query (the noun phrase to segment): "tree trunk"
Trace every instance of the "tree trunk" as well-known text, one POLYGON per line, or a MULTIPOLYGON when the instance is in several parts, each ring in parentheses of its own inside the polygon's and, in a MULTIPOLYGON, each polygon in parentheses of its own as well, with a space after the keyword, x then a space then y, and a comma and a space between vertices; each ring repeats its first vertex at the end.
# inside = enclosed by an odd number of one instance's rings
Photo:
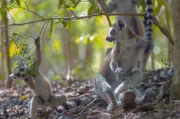
POLYGON ((173 23, 174 33, 174 62, 173 62, 175 70, 175 75, 176 73, 175 79, 171 86, 171 93, 170 98, 173 99, 180 99, 180 0, 171 0, 171 4, 172 16, 173 23))
POLYGON ((64 45, 64 50, 66 62, 66 79, 69 80, 71 79, 72 63, 71 60, 71 54, 70 45, 70 41, 68 29, 64 29, 64 39, 62 40, 64 40, 63 44, 64 42, 63 47, 64 45))
MULTIPOLYGON (((7 13, 7 9, 4 9, 2 12, 3 21, 3 25, 5 25, 4 29, 3 30, 4 39, 5 43, 4 42, 5 48, 6 59, 6 63, 7 69, 8 77, 6 85, 7 88, 11 88, 12 84, 12 81, 9 76, 12 72, 11 69, 11 61, 9 53, 9 36, 8 31, 9 33, 8 28, 8 22, 7 13)), ((7 4, 6 0, 2 0, 2 6, 5 8, 7 8, 7 4)))
MULTIPOLYGON (((0 73, 1 79, 0 80, 2 80, 2 82, 0 84, 1 88, 3 86, 4 88, 5 84, 5 73, 4 60, 5 62, 4 58, 5 60, 4 54, 5 56, 4 49, 4 42, 3 44, 4 40, 3 42, 4 38, 3 29, 1 29, 0 32, 1 32, 0 37, 1 41, 0 39, 0 54, 1 52, 0 61, 0 70, 1 68, 0 73)), ((2 20, 1 23, 2 25, 2 20)))
MULTIPOLYGON (((171 67, 172 66, 173 58, 173 45, 168 41, 167 40, 168 44, 168 66, 171 67)), ((172 31, 170 24, 170 15, 169 10, 170 12, 169 6, 167 6, 165 8, 166 19, 168 31, 169 31, 171 35, 172 31)), ((171 3, 167 1, 169 0, 166 0, 166 3, 169 5, 171 3)))

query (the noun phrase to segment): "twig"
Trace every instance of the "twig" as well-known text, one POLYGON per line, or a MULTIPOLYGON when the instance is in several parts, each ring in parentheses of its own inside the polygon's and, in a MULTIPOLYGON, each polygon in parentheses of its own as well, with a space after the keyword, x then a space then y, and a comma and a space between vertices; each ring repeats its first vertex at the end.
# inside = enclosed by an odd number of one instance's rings
POLYGON ((43 37, 43 36, 48 24, 49 24, 50 21, 49 20, 45 22, 41 28, 39 35, 42 39, 43 37))
POLYGON ((33 11, 32 11, 28 8, 21 7, 17 7, 25 10, 26 10, 31 13, 43 19, 45 19, 43 17, 33 11))
POLYGON ((25 0, 24 3, 26 7, 27 8, 19 7, 26 10, 32 13, 32 14, 36 14, 34 15, 38 16, 43 19, 43 17, 31 10, 29 8, 27 4, 27 0, 25 0))
POLYGON ((171 35, 167 29, 167 28, 164 27, 160 25, 159 21, 155 18, 157 17, 153 17, 153 21, 156 26, 158 26, 158 27, 162 33, 166 36, 171 44, 174 45, 174 41, 171 35))
POLYGON ((71 115, 74 117, 80 116, 85 110, 95 102, 100 100, 104 100, 101 98, 97 98, 99 99, 95 99, 89 103, 89 104, 85 106, 83 110, 76 115, 71 115))
POLYGON ((71 13, 75 16, 74 17, 78 19, 78 16, 71 10, 70 9, 71 13))
MULTIPOLYGON (((104 0, 98 0, 99 4, 100 4, 102 9, 104 13, 107 13, 107 9, 106 4, 104 0)), ((111 26, 111 22, 109 16, 110 15, 105 15, 108 21, 110 28, 111 26)))

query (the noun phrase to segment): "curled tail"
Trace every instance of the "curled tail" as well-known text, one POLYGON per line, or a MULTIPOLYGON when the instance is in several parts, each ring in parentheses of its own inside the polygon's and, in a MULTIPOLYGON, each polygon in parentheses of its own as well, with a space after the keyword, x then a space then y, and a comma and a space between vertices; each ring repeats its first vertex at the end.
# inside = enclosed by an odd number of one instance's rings
POLYGON ((8 114, 7 109, 8 106, 13 105, 21 105, 28 108, 29 100, 22 100, 18 98, 16 98, 12 97, 4 101, 3 102, 1 106, 2 111, 4 116, 7 118, 11 117, 9 118, 20 116, 24 114, 22 111, 22 113, 8 114))
POLYGON ((95 95, 86 95, 79 97, 80 98, 70 100, 65 103, 64 105, 58 106, 56 111, 60 114, 66 111, 68 111, 72 109, 77 107, 76 111, 78 112, 82 111, 78 109, 78 106, 83 105, 87 105, 92 102, 92 101, 97 99, 97 96, 95 95))
POLYGON ((144 20, 143 23, 144 21, 145 31, 145 38, 147 42, 147 46, 145 50, 145 54, 149 54, 153 46, 152 34, 153 32, 152 26, 153 24, 153 13, 152 4, 152 0, 145 0, 146 7, 146 11, 144 16, 144 20))

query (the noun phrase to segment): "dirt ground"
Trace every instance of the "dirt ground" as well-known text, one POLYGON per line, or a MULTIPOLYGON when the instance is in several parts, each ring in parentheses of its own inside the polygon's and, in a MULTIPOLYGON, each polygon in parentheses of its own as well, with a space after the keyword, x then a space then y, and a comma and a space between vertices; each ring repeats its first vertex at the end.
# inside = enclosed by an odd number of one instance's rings
MULTIPOLYGON (((164 100, 156 104, 154 102, 142 104, 143 105, 138 105, 131 109, 121 109, 117 108, 110 112, 106 112, 106 105, 104 101, 100 100, 96 100, 87 106, 81 105, 83 106, 76 107, 78 108, 82 108, 80 112, 75 111, 78 109, 73 109, 62 114, 58 116, 51 108, 47 107, 48 108, 39 109, 38 112, 38 119, 180 119, 180 101, 170 101, 168 102, 164 101, 164 100)), ((92 81, 84 81, 74 80, 76 81, 72 81, 70 85, 61 83, 62 82, 54 81, 52 83, 53 94, 65 94, 69 99, 76 98, 83 95, 88 94, 86 95, 91 95, 93 91, 93 88, 92 81)), ((7 99, 10 97, 16 97, 20 98, 24 100, 29 99, 33 95, 30 89, 26 86, 21 86, 17 84, 13 84, 13 88, 10 90, 6 90, 1 88, 0 93, 0 106, 2 103, 2 101, 7 99)), ((22 115, 18 117, 14 117, 14 119, 28 119, 29 116, 27 108, 20 106, 9 106, 7 110, 10 113, 23 112, 23 114, 22 115)), ((0 115, 0 119, 5 119, 4 114, 3 116, 2 111, 0 108, 1 112, 0 115)))

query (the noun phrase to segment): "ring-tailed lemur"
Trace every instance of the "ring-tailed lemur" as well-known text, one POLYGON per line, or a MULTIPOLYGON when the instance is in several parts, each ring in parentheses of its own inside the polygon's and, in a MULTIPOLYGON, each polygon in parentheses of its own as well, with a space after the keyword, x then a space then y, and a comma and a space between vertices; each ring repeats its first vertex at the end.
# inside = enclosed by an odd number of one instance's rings
MULTIPOLYGON (((36 54, 34 63, 34 67, 33 69, 35 74, 33 74, 29 73, 29 69, 28 68, 25 64, 21 63, 19 65, 10 76, 13 80, 19 79, 23 79, 28 86, 30 87, 34 94, 29 103, 29 111, 31 119, 35 119, 37 115, 37 108, 40 106, 49 106, 53 108, 56 108, 57 105, 60 105, 66 103, 67 99, 66 96, 62 95, 60 96, 52 95, 50 82, 49 81, 39 70, 39 68, 42 58, 41 50, 40 45, 40 38, 38 37, 34 39, 34 40, 36 48, 35 50, 36 54)), ((8 116, 6 112, 4 113, 7 119, 9 115, 8 116)), ((7 109, 5 108, 9 105, 4 105, 4 107, 2 108, 7 109)), ((5 110, 3 111, 5 112, 5 110)))
MULTIPOLYGON (((109 35, 107 36, 106 40, 110 42, 115 41, 115 44, 111 52, 106 56, 104 61, 99 72, 99 73, 104 79, 100 81, 99 80, 97 76, 94 80, 94 83, 96 94, 101 97, 109 104, 107 109, 110 110, 116 106, 118 106, 115 104, 124 105, 121 100, 125 98, 126 96, 126 92, 129 88, 133 88, 134 91, 135 87, 141 82, 143 78, 143 74, 141 70, 136 68, 138 59, 143 56, 144 52, 146 51, 146 47, 150 45, 149 44, 152 39, 152 14, 153 16, 152 4, 151 0, 146 0, 146 14, 147 16, 146 29, 145 31, 146 33, 144 37, 138 36, 132 30, 132 29, 121 20, 119 20, 114 24, 112 26, 109 31, 109 35), (102 95, 102 92, 106 92, 107 96, 102 95), (120 94, 124 93, 125 91, 125 96, 124 94, 120 96, 120 94), (100 83, 104 84, 108 84, 105 86, 106 85, 101 85, 100 83), (119 78, 120 82, 117 81, 119 78), (116 102, 116 101, 120 101, 121 102, 116 102), (105 88, 108 87, 110 88, 105 88)), ((131 96, 129 97, 137 96, 135 101, 133 100, 129 101, 135 102, 136 101, 136 103, 143 97, 135 92, 137 94, 135 95, 132 92, 127 94, 131 96)), ((131 99, 135 99, 135 97, 134 98, 131 99)))
MULTIPOLYGON (((137 8, 136 10, 138 0, 109 0, 109 1, 105 7, 108 10, 105 10, 109 13, 114 13, 112 12, 119 13, 137 13, 137 8)), ((130 28, 136 35, 140 36, 144 36, 146 31, 144 29, 143 23, 140 18, 140 17, 132 15, 119 15, 117 16, 116 17, 116 23, 118 20, 122 20, 126 25, 130 27, 130 28)), ((143 72, 146 68, 147 61, 152 47, 152 45, 148 46, 147 45, 146 52, 145 50, 144 55, 137 60, 137 66, 143 70, 143 72)), ((146 21, 147 17, 145 14, 144 21, 146 27, 146 21)), ((108 49, 106 52, 107 55, 111 50, 112 49, 108 49)), ((147 6, 146 8, 148 8, 147 6)))

